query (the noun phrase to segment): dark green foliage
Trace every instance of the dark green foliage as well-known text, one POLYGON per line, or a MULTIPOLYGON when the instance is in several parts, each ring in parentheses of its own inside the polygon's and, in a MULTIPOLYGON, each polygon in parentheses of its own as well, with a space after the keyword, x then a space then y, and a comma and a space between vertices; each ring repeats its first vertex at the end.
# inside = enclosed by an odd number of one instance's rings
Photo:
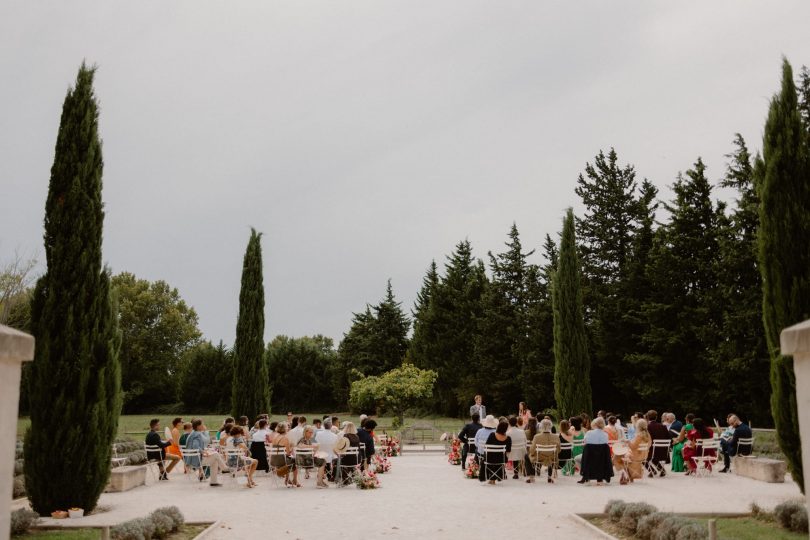
POLYGON ((235 416, 245 415, 254 420, 259 414, 270 412, 270 393, 268 371, 264 353, 265 306, 262 265, 261 234, 251 228, 251 236, 244 256, 235 344, 233 349, 234 363, 231 412, 235 416))
POLYGON ((267 347, 267 356, 269 375, 274 385, 272 404, 275 410, 285 411, 290 410, 297 411, 330 410, 336 405, 333 395, 333 373, 337 359, 337 354, 334 348, 332 339, 321 335, 311 337, 293 338, 285 336, 277 336, 267 347))
POLYGON ((47 198, 44 235, 47 271, 37 282, 32 305, 32 331, 36 339, 36 355, 30 374, 31 426, 24 441, 26 486, 34 511, 47 515, 54 510, 75 507, 93 510, 109 476, 111 450, 121 407, 120 366, 118 360, 120 341, 108 272, 102 268, 102 231, 104 214, 101 195, 103 162, 98 131, 98 109, 93 90, 94 69, 83 64, 79 71, 75 87, 69 90, 64 102, 47 198))
POLYGON ((772 425, 769 403, 771 390, 768 376, 770 363, 762 323, 762 282, 757 259, 757 233, 759 226, 758 206, 760 202, 755 190, 752 160, 743 138, 738 133, 734 139, 735 151, 727 156, 730 160, 721 186, 736 189, 738 194, 737 205, 719 232, 719 253, 717 274, 722 319, 719 338, 713 349, 711 369, 707 370, 707 379, 712 382, 703 389, 715 411, 733 411, 745 415, 757 425, 772 425))
POLYGON ((204 342, 191 349, 183 356, 180 366, 178 380, 178 399, 182 401, 184 410, 191 411, 223 414, 230 411, 231 405, 231 396, 224 390, 229 388, 233 380, 233 355, 221 342, 215 347, 209 342, 204 342))
POLYGON ((125 272, 112 277, 112 284, 117 296, 120 310, 119 324, 122 332, 122 343, 120 355, 125 413, 142 412, 153 412, 158 405, 176 403, 178 373, 183 355, 190 349, 198 344, 201 336, 196 311, 181 298, 178 290, 161 280, 153 282, 137 278, 132 273, 125 272))
POLYGON ((552 281, 552 299, 554 318, 554 346, 555 364, 554 379, 556 403, 559 414, 564 418, 592 410, 591 401, 592 397, 591 390, 590 362, 583 316, 583 306, 580 270, 575 235, 573 210, 569 209, 564 220, 557 268, 552 281))
POLYGON ((788 461, 793 478, 803 488, 802 468, 793 365, 792 357, 781 356, 779 352, 779 335, 784 328, 810 318, 810 252, 807 248, 807 242, 810 237, 810 169, 808 145, 808 133, 802 121, 790 64, 784 59, 781 91, 772 99, 764 131, 762 164, 757 165, 760 201, 759 259, 763 285, 763 318, 767 342, 771 357, 772 410, 780 446, 788 461))
POLYGON ((784 528, 794 532, 807 534, 808 530, 808 517, 807 508, 803 501, 797 500, 789 500, 778 504, 774 509, 774 515, 778 523, 784 528))

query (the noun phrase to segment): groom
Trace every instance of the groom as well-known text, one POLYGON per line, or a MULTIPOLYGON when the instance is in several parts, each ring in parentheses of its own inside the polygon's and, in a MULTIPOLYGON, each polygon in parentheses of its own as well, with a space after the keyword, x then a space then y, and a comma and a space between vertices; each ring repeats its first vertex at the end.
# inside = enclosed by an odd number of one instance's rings
POLYGON ((486 407, 482 403, 482 395, 476 395, 474 399, 476 403, 470 407, 470 416, 475 415, 473 414, 478 414, 480 419, 486 418, 486 407))

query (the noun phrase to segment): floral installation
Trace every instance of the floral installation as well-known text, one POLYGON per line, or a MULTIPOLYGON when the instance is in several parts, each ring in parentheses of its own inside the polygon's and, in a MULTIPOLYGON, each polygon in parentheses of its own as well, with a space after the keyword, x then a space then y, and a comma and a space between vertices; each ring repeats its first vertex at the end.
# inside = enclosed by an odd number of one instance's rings
POLYGON ((354 482, 356 486, 360 489, 375 489, 380 487, 380 482, 376 474, 369 470, 364 470, 354 476, 354 482))
POLYGON ((379 454, 374 454, 372 458, 372 463, 374 466, 374 470, 376 474, 383 474, 389 471, 391 467, 391 463, 385 455, 379 454))
POLYGON ((479 475, 479 465, 477 460, 474 455, 468 456, 465 471, 465 477, 469 479, 477 479, 479 475))
POLYGON ((454 437, 451 443, 450 450, 448 456, 448 462, 452 465, 461 465, 461 440, 454 437))
POLYGON ((399 440, 393 437, 389 437, 387 442, 385 446, 385 450, 388 457, 395 457, 400 455, 400 445, 399 440))

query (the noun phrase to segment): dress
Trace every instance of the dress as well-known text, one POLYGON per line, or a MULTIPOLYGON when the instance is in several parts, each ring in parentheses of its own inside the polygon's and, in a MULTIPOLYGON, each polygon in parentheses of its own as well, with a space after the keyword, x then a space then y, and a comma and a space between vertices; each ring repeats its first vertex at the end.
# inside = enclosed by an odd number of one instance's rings
POLYGON ((179 441, 180 437, 179 429, 173 428, 170 433, 171 437, 170 441, 171 443, 166 449, 166 453, 176 455, 174 456, 182 457, 179 444, 175 441, 179 441))
MULTIPOLYGON (((696 465, 692 458, 701 455, 701 451, 697 447, 697 441, 701 439, 710 439, 714 436, 711 431, 707 429, 702 433, 699 433, 698 430, 693 428, 687 434, 688 443, 683 446, 682 452, 683 460, 690 472, 696 470, 696 465)), ((707 450, 705 453, 706 456, 716 456, 716 450, 707 450)), ((708 464, 706 464, 708 468, 712 467, 708 464)))
MULTIPOLYGON (((684 459, 682 453, 686 440, 685 438, 684 440, 674 445, 672 449, 672 461, 671 472, 684 472, 686 469, 684 459)), ((690 422, 683 427, 685 433, 689 433, 693 429, 693 425, 690 422)))
POLYGON ((503 480, 506 475, 505 464, 506 456, 511 450, 511 438, 507 436, 504 441, 498 440, 496 433, 492 432, 486 442, 487 446, 505 446, 505 453, 491 454, 488 457, 491 464, 480 467, 479 478, 481 482, 489 480, 503 480))

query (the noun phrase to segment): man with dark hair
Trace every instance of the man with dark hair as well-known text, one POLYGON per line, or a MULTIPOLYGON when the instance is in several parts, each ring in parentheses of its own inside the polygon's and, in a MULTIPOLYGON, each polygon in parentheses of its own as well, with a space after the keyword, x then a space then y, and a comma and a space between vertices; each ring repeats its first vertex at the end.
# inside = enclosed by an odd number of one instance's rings
POLYGON ((365 451, 361 458, 365 464, 364 467, 367 466, 371 458, 371 456, 375 454, 375 447, 374 445, 373 430, 378 426, 375 420, 369 418, 364 421, 363 426, 357 429, 357 435, 360 443, 365 444, 365 451))
MULTIPOLYGON (((653 442, 656 440, 666 440, 668 446, 672 438, 669 429, 663 424, 658 421, 658 413, 654 410, 649 410, 644 417, 648 423, 648 432, 653 442)), ((661 463, 670 463, 668 447, 664 448, 654 449, 651 444, 648 460, 652 470, 662 477, 665 477, 665 466, 661 463)), ((648 474, 653 477, 653 471, 648 474)))
POLYGON ((203 423, 201 419, 194 419, 192 422, 192 433, 188 436, 185 447, 189 450, 199 450, 201 457, 193 456, 186 456, 184 459, 186 465, 191 469, 198 470, 199 478, 201 482, 206 478, 203 469, 207 468, 210 475, 210 486, 215 487, 222 486, 218 481, 218 475, 220 471, 227 470, 226 464, 223 458, 215 451, 208 451, 207 448, 210 442, 210 438, 207 427, 203 423))
POLYGON ((289 430, 288 434, 288 438, 293 446, 296 446, 303 437, 306 424, 306 417, 301 416, 297 418, 297 423, 293 429, 289 430))
POLYGON ((168 480, 168 475, 179 462, 180 457, 170 453, 166 454, 165 449, 171 445, 171 441, 165 441, 161 439, 159 434, 160 426, 159 418, 150 420, 150 430, 145 439, 145 444, 157 448, 147 451, 147 461, 156 461, 158 465, 160 473, 159 480, 168 480), (164 462, 169 461, 170 462, 164 471, 164 462))
POLYGON ((473 413, 471 416, 471 422, 466 424, 459 433, 458 436, 462 443, 461 452, 461 466, 462 470, 465 470, 468 453, 475 455, 475 447, 474 443, 475 439, 475 435, 482 427, 480 421, 480 417, 478 413, 473 413), (470 448, 470 443, 473 443, 471 449, 470 448))

